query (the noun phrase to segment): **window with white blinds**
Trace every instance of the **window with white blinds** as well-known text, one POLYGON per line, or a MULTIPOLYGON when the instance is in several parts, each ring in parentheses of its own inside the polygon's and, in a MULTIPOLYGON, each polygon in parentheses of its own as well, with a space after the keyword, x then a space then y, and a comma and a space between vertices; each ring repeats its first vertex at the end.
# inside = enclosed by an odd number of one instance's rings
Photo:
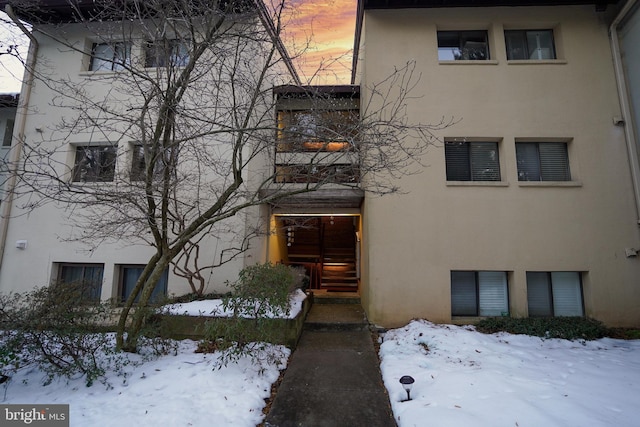
POLYGON ((584 316, 582 290, 580 272, 527 272, 527 292, 529 316, 533 317, 556 316, 584 316))
POLYGON ((516 155, 519 181, 570 181, 571 177, 568 157, 567 144, 563 142, 516 142, 516 155))
POLYGON ((508 298, 507 273, 498 271, 451 271, 451 303, 453 316, 498 316, 509 315, 508 298))
POLYGON ((498 150, 498 142, 469 142, 447 141, 445 145, 446 173, 448 181, 500 181, 501 177, 500 172, 498 150))

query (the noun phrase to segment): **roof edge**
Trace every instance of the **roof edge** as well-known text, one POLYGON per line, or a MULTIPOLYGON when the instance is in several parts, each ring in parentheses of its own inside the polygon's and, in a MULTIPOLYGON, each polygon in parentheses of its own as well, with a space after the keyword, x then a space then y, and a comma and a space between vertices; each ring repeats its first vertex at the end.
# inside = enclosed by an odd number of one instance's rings
POLYGON ((594 5, 597 11, 604 11, 609 4, 616 4, 619 0, 395 0, 391 1, 387 0, 362 0, 364 9, 370 10, 375 9, 391 9, 414 8, 442 8, 465 7, 501 7, 506 6, 510 7, 527 6, 559 6, 582 5, 594 5))

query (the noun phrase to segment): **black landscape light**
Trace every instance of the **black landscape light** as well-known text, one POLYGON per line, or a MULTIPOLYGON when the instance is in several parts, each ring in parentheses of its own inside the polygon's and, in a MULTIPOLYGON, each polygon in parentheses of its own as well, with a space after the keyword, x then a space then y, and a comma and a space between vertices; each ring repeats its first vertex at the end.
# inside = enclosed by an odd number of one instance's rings
POLYGON ((401 377, 399 381, 402 385, 404 389, 407 393, 407 400, 411 400, 410 396, 410 392, 412 387, 415 380, 410 376, 406 375, 401 377))

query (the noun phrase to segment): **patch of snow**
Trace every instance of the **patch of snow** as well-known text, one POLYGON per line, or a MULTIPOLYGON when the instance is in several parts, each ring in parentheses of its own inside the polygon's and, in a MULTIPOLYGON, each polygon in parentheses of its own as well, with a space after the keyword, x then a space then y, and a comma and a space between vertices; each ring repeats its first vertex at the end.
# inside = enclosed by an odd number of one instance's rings
POLYGON ((191 426, 252 427, 263 421, 262 410, 281 369, 285 368, 290 350, 281 346, 282 358, 271 363, 265 362, 260 367, 247 358, 243 358, 220 369, 216 369, 217 354, 193 353, 198 343, 188 340, 180 341, 177 355, 168 355, 149 361, 143 361, 139 355, 129 355, 132 361, 139 363, 125 366, 126 377, 112 373, 107 376, 111 389, 98 382, 86 388, 84 378, 55 380, 47 386, 41 385, 45 374, 33 368, 23 369, 0 388, 3 395, 2 403, 39 404, 70 404, 70 427, 118 427, 125 426, 146 427, 169 426, 191 426))
MULTIPOLYGON (((231 317, 234 313, 230 310, 225 310, 220 299, 213 299, 209 300, 195 301, 187 303, 179 303, 167 305, 160 309, 163 314, 179 315, 212 317, 231 317)), ((290 311, 288 315, 284 316, 281 314, 271 312, 265 317, 274 318, 285 318, 292 319, 296 317, 302 309, 303 302, 306 298, 306 294, 298 288, 290 297, 290 311)))
POLYGON ((381 368, 384 382, 389 394, 394 414, 399 427, 421 426, 456 427, 460 426, 487 427, 587 426, 594 427, 638 425, 637 409, 640 405, 640 340, 629 341, 610 339, 591 341, 569 341, 503 333, 488 335, 477 332, 470 326, 437 325, 426 321, 414 321, 403 328, 388 331, 380 348, 381 368), (406 401, 407 395, 398 380, 405 375, 411 375, 415 380, 411 394, 412 400, 406 401))

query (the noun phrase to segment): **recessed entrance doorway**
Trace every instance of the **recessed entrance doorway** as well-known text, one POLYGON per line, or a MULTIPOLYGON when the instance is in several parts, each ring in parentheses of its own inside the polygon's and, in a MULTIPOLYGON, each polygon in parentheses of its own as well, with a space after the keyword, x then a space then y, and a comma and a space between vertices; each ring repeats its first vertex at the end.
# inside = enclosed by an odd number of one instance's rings
POLYGON ((340 215, 336 214, 311 216, 277 215, 276 220, 277 234, 279 242, 278 246, 282 261, 288 265, 304 267, 309 278, 309 289, 317 290, 357 292, 360 278, 360 215, 340 215))

